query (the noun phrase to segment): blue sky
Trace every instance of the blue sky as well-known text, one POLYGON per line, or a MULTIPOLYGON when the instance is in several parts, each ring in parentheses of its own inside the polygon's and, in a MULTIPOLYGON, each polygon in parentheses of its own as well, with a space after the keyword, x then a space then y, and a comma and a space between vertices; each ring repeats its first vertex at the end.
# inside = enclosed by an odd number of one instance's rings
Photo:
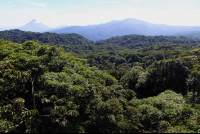
POLYGON ((189 26, 198 25, 200 26, 200 0, 0 0, 0 14, 1 18, 0 23, 0 27, 18 27, 22 26, 27 23, 33 19, 37 19, 49 26, 54 27, 61 25, 87 25, 105 23, 114 20, 122 20, 128 18, 133 18, 147 21, 153 23, 159 24, 178 25, 185 25, 189 26))

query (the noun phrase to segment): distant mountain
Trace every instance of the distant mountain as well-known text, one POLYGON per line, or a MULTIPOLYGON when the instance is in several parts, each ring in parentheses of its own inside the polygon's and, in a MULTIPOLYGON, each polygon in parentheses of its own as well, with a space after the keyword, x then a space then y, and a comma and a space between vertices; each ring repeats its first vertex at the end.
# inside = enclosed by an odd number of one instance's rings
POLYGON ((32 20, 32 21, 25 25, 19 28, 19 29, 24 31, 39 32, 45 32, 50 30, 53 29, 49 27, 40 22, 35 19, 32 20))
POLYGON ((128 35, 132 34, 145 35, 150 35, 154 36, 159 35, 173 35, 186 31, 200 31, 200 27, 198 26, 193 27, 187 26, 172 26, 161 24, 154 24, 140 20, 134 19, 125 19, 127 20, 118 21, 114 21, 103 24, 96 25, 82 26, 76 26, 66 27, 62 29, 52 31, 52 32, 59 33, 76 33, 82 35, 88 39, 95 41, 103 39, 107 39, 111 37, 118 36, 128 35))
POLYGON ((71 27, 67 25, 61 25, 57 27, 50 30, 49 32, 61 29, 68 27, 71 27))

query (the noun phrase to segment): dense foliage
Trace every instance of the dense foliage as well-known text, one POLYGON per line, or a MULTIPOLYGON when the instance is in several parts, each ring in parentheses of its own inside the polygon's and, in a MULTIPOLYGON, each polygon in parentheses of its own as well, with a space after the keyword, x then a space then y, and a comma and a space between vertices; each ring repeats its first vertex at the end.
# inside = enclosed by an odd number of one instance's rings
POLYGON ((27 32, 18 30, 10 30, 6 31, 0 31, 0 39, 2 39, 10 41, 17 43, 23 43, 26 41, 30 41, 30 40, 34 41, 38 41, 42 44, 48 44, 52 45, 63 46, 67 52, 73 52, 78 53, 82 51, 86 53, 87 53, 87 50, 93 50, 92 42, 89 40, 88 40, 82 36, 77 34, 57 34, 48 32, 44 33, 27 32))
POLYGON ((178 34, 175 35, 177 36, 183 36, 191 38, 200 38, 200 32, 198 31, 195 31, 191 32, 182 32, 178 34))
POLYGON ((0 43, 1 57, 0 66, 1 70, 0 75, 0 83, 1 95, 0 93, 1 105, 0 122, 1 132, 138 132, 140 126, 139 119, 138 104, 130 101, 135 97, 134 92, 123 88, 116 83, 118 83, 116 79, 110 75, 102 71, 100 71, 95 67, 88 67, 85 61, 74 57, 69 53, 65 53, 62 48, 57 48, 54 46, 40 45, 36 42, 26 42, 22 44, 17 44, 10 42, 1 40, 0 43))
POLYGON ((62 46, 58 44, 46 45, 40 41, 27 41, 23 43, 14 43, 10 41, 0 40, 0 125, 0 132, 20 132, 24 133, 37 132, 45 133, 50 132, 58 132, 67 133, 71 132, 94 133, 133 133, 137 132, 144 133, 150 132, 167 133, 194 133, 200 131, 200 61, 200 55, 199 40, 195 39, 159 36, 153 37, 130 35, 97 42, 91 45, 94 49, 89 51, 89 53, 83 53, 83 48, 77 49, 75 53, 68 53, 66 48, 56 46, 62 46))
MULTIPOLYGON (((117 37, 113 37, 109 39, 105 40, 98 41, 97 40, 96 45, 100 45, 98 46, 103 47, 105 46, 110 47, 114 45, 119 47, 117 48, 139 49, 138 48, 150 47, 151 46, 163 44, 166 49, 169 49, 171 44, 184 44, 188 45, 195 46, 200 44, 200 39, 193 39, 185 37, 165 36, 153 36, 135 35, 124 35, 126 36, 117 37)), ((108 49, 110 48, 105 48, 108 49)))

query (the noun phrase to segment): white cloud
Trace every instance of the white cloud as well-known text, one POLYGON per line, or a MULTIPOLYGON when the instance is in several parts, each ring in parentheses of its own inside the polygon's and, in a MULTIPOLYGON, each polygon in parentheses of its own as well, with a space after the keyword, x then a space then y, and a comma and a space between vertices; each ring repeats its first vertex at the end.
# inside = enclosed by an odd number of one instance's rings
POLYGON ((23 4, 28 4, 39 7, 46 7, 47 5, 43 3, 34 2, 33 0, 12 0, 17 3, 23 3, 21 4, 25 3, 23 4))
POLYGON ((40 7, 46 7, 46 4, 38 3, 30 1, 27 3, 31 3, 29 4, 40 7))
POLYGON ((10 4, 14 3, 12 1, 8 1, 4 3, 10 4))
MULTIPOLYGON (((178 8, 173 7, 171 8, 145 8, 139 7, 134 4, 127 6, 118 4, 114 4, 105 8, 103 7, 96 7, 90 8, 82 6, 69 6, 66 8, 57 9, 49 8, 36 8, 39 7, 46 7, 46 4, 40 5, 42 3, 25 3, 27 4, 31 4, 35 6, 30 6, 26 8, 10 8, 8 7, 0 8, 0 16, 5 19, 0 19, 0 26, 22 26, 27 23, 33 19, 39 19, 43 23, 49 26, 54 27, 61 25, 88 25, 104 23, 114 20, 122 20, 128 18, 133 18, 142 20, 157 24, 180 25, 186 25, 190 26, 195 25, 200 25, 200 20, 198 16, 200 15, 200 9, 188 9, 180 7, 178 8)), ((33 0, 26 0, 26 2, 33 2, 33 0)), ((15 0, 11 1, 16 2, 15 0)))
POLYGON ((120 4, 122 2, 118 1, 105 1, 106 3, 113 4, 120 4))
POLYGON ((141 2, 146 1, 148 0, 132 0, 135 2, 141 2))

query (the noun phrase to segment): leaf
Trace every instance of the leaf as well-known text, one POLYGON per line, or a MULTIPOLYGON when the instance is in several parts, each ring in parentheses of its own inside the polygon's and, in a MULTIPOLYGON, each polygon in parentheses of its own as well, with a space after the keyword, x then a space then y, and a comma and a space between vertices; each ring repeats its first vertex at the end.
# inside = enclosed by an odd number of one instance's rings
POLYGON ((13 108, 16 110, 21 110, 23 108, 25 100, 22 98, 16 98, 14 101, 13 108))
POLYGON ((67 112, 67 116, 68 115, 76 117, 80 115, 78 111, 74 110, 70 110, 67 112))
POLYGON ((41 98, 42 104, 47 103, 51 102, 50 101, 49 99, 45 98, 43 98, 42 100, 41 98))
POLYGON ((59 106, 58 109, 59 113, 63 115, 67 112, 67 110, 66 106, 59 106))
POLYGON ((58 102, 58 98, 54 95, 53 94, 50 98, 50 101, 53 102, 58 102))

